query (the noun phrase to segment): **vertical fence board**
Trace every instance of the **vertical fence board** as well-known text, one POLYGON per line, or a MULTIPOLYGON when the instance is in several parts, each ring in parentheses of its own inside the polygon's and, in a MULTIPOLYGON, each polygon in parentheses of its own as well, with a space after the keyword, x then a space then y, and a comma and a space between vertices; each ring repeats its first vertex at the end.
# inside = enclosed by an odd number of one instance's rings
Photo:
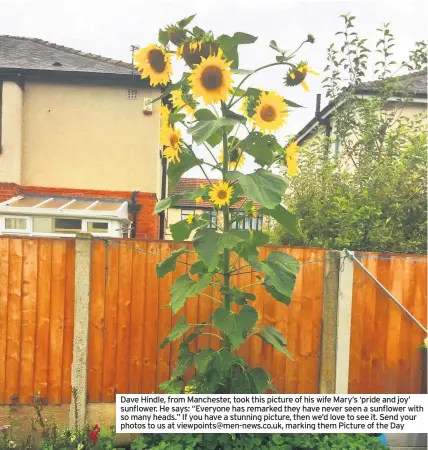
POLYGON ((146 279, 145 293, 146 291, 144 332, 143 353, 143 392, 148 393, 154 393, 157 391, 156 380, 156 360, 158 348, 159 305, 158 281, 156 274, 156 265, 159 261, 159 257, 160 249, 162 244, 152 242, 148 244, 148 249, 146 271, 146 279))
POLYGON ((64 320, 64 342, 62 368, 62 403, 71 403, 71 392, 72 388, 71 383, 71 369, 73 357, 74 320, 74 300, 75 290, 74 286, 75 278, 75 240, 67 240, 66 242, 65 297, 64 320))
POLYGON ((15 403, 19 400, 20 370, 21 330, 21 312, 22 290, 23 243, 21 239, 11 239, 10 243, 9 274, 8 305, 7 318, 8 322, 7 327, 7 342, 6 365, 6 402, 11 403, 15 403))
POLYGON ((143 339, 145 320, 144 312, 146 296, 145 287, 146 259, 147 261, 147 243, 143 242, 136 242, 133 258, 132 288, 131 317, 131 325, 129 369, 129 393, 138 393, 142 391, 143 343, 143 339))
POLYGON ((6 379, 6 363, 7 341, 7 322, 8 296, 9 262, 9 239, 0 239, 0 403, 5 403, 6 401, 5 391, 6 379))
POLYGON ((92 402, 100 402, 102 399, 103 385, 103 361, 104 339, 105 312, 106 278, 106 268, 108 265, 106 243, 102 241, 93 241, 91 249, 91 284, 90 301, 89 324, 88 363, 88 400, 92 402))
POLYGON ((57 404, 61 402, 62 384, 62 370, 63 348, 64 326, 65 296, 66 243, 65 241, 56 240, 53 242, 52 255, 52 271, 51 294, 50 325, 50 341, 49 364, 48 399, 50 404, 57 404))
POLYGON ((118 308, 118 285, 119 263, 119 245, 115 242, 111 242, 108 247, 108 261, 106 289, 105 302, 105 322, 104 335, 103 358, 103 373, 102 396, 102 401, 110 402, 115 400, 116 388, 116 372, 121 369, 116 366, 117 338, 118 308))
POLYGON ((50 313, 51 299, 51 291, 52 241, 45 240, 41 240, 39 244, 38 274, 37 291, 37 319, 36 334, 36 357, 34 373, 34 389, 39 392, 42 398, 46 398, 48 391, 49 350, 50 313))
POLYGON ((125 245, 120 247, 119 254, 118 307, 118 341, 116 355, 117 374, 116 377, 116 393, 129 393, 129 374, 128 370, 129 362, 130 341, 131 309, 132 275, 132 264, 134 252, 133 248, 128 244, 124 243, 125 245))
POLYGON ((23 268, 22 291, 22 331, 20 377, 20 384, 19 403, 30 403, 33 398, 35 347, 36 317, 37 299, 37 273, 38 251, 38 241, 34 240, 25 240, 23 243, 23 268))
MULTIPOLYGON (((158 280, 159 304, 159 316, 157 357, 156 362, 157 369, 156 376, 156 390, 159 391, 159 385, 170 378, 170 345, 166 345, 162 350, 158 347, 170 333, 171 329, 171 313, 167 306, 170 302, 170 289, 172 285, 172 273, 168 273, 163 278, 158 280)), ((159 261, 162 261, 171 255, 172 249, 171 243, 161 245, 159 261)))

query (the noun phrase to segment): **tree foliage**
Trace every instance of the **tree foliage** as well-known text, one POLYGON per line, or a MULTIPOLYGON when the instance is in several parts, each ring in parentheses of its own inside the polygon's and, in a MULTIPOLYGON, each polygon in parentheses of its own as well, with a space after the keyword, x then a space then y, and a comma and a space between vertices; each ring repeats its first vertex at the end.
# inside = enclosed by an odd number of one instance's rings
POLYGON ((374 54, 380 56, 375 64, 378 80, 367 85, 374 93, 362 99, 360 87, 367 74, 366 70, 371 52, 367 47, 367 39, 360 39, 354 28, 354 16, 344 15, 345 29, 337 33, 345 39, 339 52, 332 43, 328 50, 327 76, 324 81, 328 96, 339 105, 332 115, 333 132, 329 137, 323 127, 318 135, 307 141, 299 151, 299 173, 292 181, 287 202, 289 209, 296 214, 299 224, 299 234, 294 236, 277 224, 271 234, 273 242, 341 249, 345 247, 356 250, 406 252, 426 252, 427 149, 426 112, 410 114, 414 89, 411 75, 426 70, 426 44, 419 41, 408 60, 398 66, 393 57, 394 38, 387 24, 378 31, 380 35, 374 54), (406 69, 405 76, 396 76, 396 71, 406 69))

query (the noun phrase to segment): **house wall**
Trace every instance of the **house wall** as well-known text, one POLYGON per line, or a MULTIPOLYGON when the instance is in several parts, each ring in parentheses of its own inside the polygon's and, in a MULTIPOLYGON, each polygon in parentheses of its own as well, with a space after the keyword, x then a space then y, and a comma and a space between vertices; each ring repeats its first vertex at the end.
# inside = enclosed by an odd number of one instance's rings
POLYGON ((23 130, 23 123, 22 119, 23 107, 23 91, 16 83, 4 81, 2 88, 2 101, 0 105, 2 118, 1 124, 2 128, 1 137, 0 170, 0 182, 21 183, 22 146, 23 130))
POLYGON ((153 113, 150 117, 143 114, 143 98, 148 97, 154 98, 159 90, 149 89, 138 89, 137 100, 128 99, 128 88, 124 86, 96 86, 38 83, 31 82, 25 85, 23 119, 22 184, 43 186, 94 189, 153 192, 160 196, 161 181, 160 176, 159 131, 160 125, 157 105, 154 105, 153 113))

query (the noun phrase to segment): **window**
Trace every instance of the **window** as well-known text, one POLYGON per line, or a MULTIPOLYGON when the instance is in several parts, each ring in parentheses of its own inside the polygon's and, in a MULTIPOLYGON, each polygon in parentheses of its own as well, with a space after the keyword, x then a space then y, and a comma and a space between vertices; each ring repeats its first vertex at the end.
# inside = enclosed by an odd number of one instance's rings
POLYGON ((82 229, 82 221, 81 219, 59 218, 55 218, 55 232, 66 233, 73 233, 80 232, 82 229))
POLYGON ((190 214, 195 214, 195 210, 186 209, 182 209, 181 212, 181 220, 187 220, 190 214))
POLYGON ((235 220, 231 226, 232 229, 255 230, 261 230, 263 223, 263 218, 262 214, 257 217, 250 217, 242 211, 239 211, 235 216, 235 220))
POLYGON ((108 222, 88 222, 87 225, 87 232, 92 233, 107 233, 108 231, 108 222))
POLYGON ((28 230, 29 226, 29 221, 27 218, 17 217, 5 217, 4 228, 8 231, 21 232, 25 232, 28 230))
POLYGON ((211 229, 216 229, 217 227, 217 211, 215 210, 209 210, 207 213, 209 216, 208 228, 211 229))

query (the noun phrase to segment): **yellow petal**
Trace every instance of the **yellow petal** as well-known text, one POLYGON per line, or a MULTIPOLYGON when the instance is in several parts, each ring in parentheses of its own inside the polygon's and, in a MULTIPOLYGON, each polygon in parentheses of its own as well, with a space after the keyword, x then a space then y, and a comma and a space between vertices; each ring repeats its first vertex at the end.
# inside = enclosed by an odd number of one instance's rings
POLYGON ((301 85, 304 89, 305 91, 309 92, 309 88, 306 82, 307 81, 303 81, 302 80, 301 85))

